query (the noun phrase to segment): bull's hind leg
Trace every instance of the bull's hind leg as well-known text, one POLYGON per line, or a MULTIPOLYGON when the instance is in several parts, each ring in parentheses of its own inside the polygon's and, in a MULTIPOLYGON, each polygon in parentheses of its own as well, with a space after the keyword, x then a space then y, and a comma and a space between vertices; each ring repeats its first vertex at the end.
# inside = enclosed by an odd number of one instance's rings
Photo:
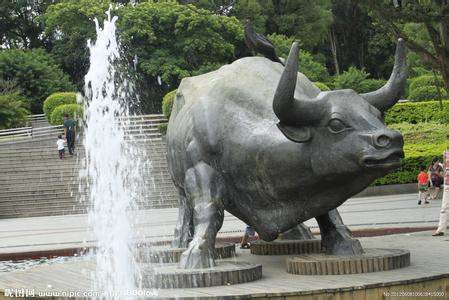
POLYGON ((305 223, 301 223, 296 226, 281 234, 282 238, 282 239, 295 240, 306 240, 315 239, 315 238, 309 227, 304 224, 305 223))
POLYGON ((343 223, 340 215, 336 209, 334 209, 323 215, 316 217, 320 230, 322 242, 322 246, 326 251, 327 254, 340 255, 358 255, 363 253, 363 249, 359 241, 359 240, 352 238, 352 235, 350 231, 343 223))
POLYGON ((174 231, 174 239, 172 243, 172 247, 183 248, 187 248, 188 244, 192 238, 193 234, 193 204, 189 202, 187 198, 183 189, 178 188, 179 198, 179 202, 178 217, 177 224, 174 231))
POLYGON ((187 250, 182 254, 179 265, 183 268, 207 268, 215 265, 213 254, 216 236, 223 223, 224 214, 224 210, 222 202, 223 196, 224 185, 219 174, 212 168, 204 162, 198 162, 195 166, 189 169, 186 173, 185 181, 186 193, 189 202, 194 204, 194 235, 187 250))

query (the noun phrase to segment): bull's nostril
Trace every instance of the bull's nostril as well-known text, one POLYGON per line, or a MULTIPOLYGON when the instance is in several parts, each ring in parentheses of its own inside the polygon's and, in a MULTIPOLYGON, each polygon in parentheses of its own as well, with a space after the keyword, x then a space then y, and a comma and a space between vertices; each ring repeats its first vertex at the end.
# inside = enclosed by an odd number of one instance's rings
POLYGON ((376 144, 381 147, 385 147, 389 145, 391 140, 387 135, 381 135, 379 136, 378 136, 376 140, 376 144))

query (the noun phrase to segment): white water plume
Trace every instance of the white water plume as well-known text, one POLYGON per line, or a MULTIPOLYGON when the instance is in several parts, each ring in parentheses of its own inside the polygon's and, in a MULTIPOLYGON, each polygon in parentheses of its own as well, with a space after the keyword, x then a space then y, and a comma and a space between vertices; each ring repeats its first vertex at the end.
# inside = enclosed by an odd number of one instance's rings
POLYGON ((96 269, 93 275, 93 290, 106 293, 99 298, 111 299, 121 299, 130 298, 128 293, 137 289, 140 273, 134 257, 136 234, 135 222, 136 218, 135 213, 136 203, 143 194, 141 178, 143 168, 141 149, 137 148, 124 128, 129 124, 129 103, 127 103, 132 87, 119 72, 116 66, 120 59, 119 45, 116 38, 116 25, 117 17, 112 17, 109 9, 102 29, 95 19, 97 37, 95 42, 88 41, 90 56, 90 67, 85 79, 85 93, 87 99, 84 106, 85 112, 84 142, 86 157, 86 170, 80 172, 80 176, 86 176, 87 188, 89 200, 89 224, 97 241, 97 247, 94 255, 96 264, 96 269))

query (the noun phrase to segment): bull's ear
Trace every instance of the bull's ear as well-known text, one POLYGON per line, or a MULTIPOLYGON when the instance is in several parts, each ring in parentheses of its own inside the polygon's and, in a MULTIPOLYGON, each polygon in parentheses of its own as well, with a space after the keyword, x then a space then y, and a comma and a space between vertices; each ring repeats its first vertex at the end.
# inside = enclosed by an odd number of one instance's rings
POLYGON ((286 137, 293 142, 302 143, 309 141, 311 138, 311 133, 309 127, 297 127, 289 126, 278 122, 277 126, 286 137))

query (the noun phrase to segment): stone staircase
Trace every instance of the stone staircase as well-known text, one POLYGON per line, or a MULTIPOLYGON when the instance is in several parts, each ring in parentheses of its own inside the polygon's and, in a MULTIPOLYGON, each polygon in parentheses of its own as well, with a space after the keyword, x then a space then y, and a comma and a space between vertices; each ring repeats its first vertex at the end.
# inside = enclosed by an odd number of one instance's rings
MULTIPOLYGON (((83 200, 87 194, 86 189, 79 182, 79 170, 84 160, 84 147, 77 142, 76 154, 72 157, 66 154, 66 159, 59 160, 55 146, 56 136, 52 130, 50 135, 37 138, 22 139, 17 141, 0 143, 0 218, 26 217, 86 213, 88 203, 83 200)), ((166 146, 157 128, 158 125, 167 121, 162 115, 143 115, 143 116, 130 117, 125 133, 133 135, 133 141, 140 147, 144 147, 146 151, 146 159, 151 160, 151 169, 143 171, 143 175, 149 191, 138 204, 139 208, 163 208, 177 206, 176 192, 167 169, 166 154, 166 146)), ((46 127, 45 122, 41 121, 41 125, 46 127)), ((56 132, 63 130, 59 128, 56 132)))

